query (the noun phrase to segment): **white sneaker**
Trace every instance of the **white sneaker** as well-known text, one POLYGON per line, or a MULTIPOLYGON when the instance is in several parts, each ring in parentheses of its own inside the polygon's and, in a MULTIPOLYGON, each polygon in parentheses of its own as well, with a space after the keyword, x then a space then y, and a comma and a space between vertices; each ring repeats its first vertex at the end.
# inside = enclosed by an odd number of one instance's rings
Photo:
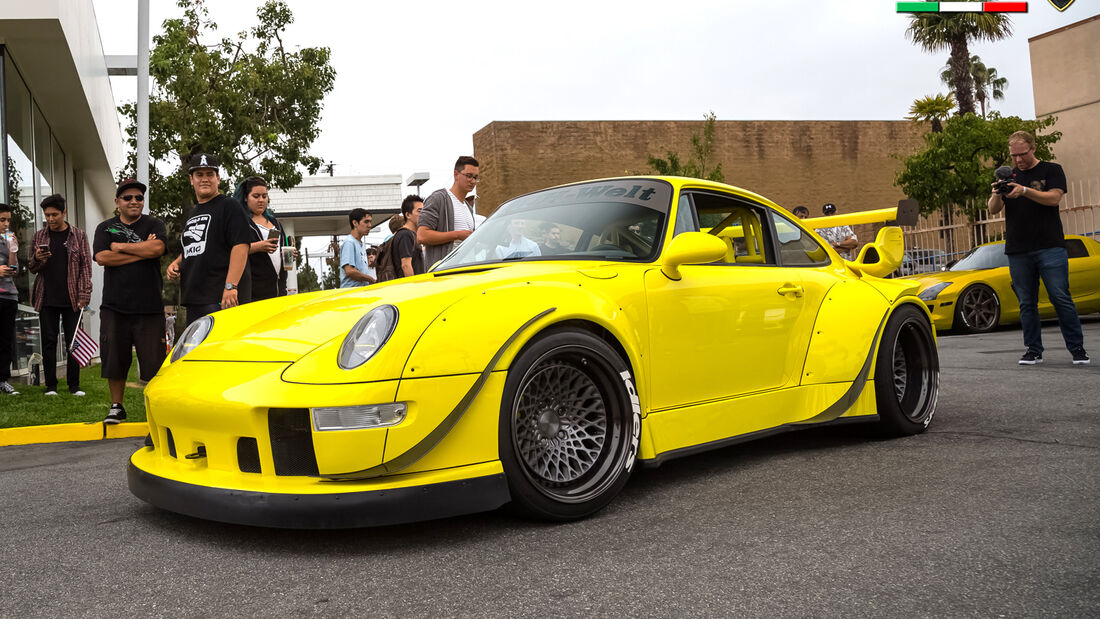
POLYGON ((51 391, 46 391, 44 395, 49 396, 56 396, 59 394, 54 390, 49 390, 51 391))
POLYGON ((11 395, 19 395, 19 392, 14 389, 7 381, 0 381, 0 393, 11 395))
POLYGON ((86 394, 85 392, 81 390, 77 390, 77 391, 71 393, 72 396, 81 397, 85 396, 86 394))

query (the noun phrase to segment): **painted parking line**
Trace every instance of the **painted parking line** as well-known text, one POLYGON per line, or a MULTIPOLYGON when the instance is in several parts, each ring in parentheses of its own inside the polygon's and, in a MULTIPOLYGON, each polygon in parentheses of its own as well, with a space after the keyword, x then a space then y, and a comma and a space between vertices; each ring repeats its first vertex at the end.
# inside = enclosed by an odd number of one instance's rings
POLYGON ((140 437, 149 433, 147 422, 124 423, 110 425, 100 422, 92 423, 75 423, 44 425, 0 429, 0 446, 79 441, 90 441, 107 439, 140 437))

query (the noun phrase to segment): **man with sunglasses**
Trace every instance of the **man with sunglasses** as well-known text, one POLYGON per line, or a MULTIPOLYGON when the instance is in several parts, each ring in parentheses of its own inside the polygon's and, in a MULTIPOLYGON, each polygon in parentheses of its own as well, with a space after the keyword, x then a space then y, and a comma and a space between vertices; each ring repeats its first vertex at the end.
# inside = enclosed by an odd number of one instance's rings
POLYGON ((475 223, 473 210, 468 199, 480 179, 478 161, 470 156, 462 156, 457 159, 454 169, 454 183, 450 189, 438 189, 424 200, 417 229, 417 242, 425 246, 425 266, 430 267, 447 255, 473 232, 475 223))
POLYGON ((143 214, 146 186, 132 178, 121 182, 116 189, 115 205, 119 215, 99 224, 93 235, 93 256, 97 264, 104 267, 104 283, 100 319, 101 374, 108 382, 112 405, 103 423, 116 424, 127 418, 123 402, 126 379, 131 365, 132 351, 136 349, 141 381, 151 380, 164 360, 166 350, 160 257, 165 253, 167 234, 165 224, 157 218, 143 214))

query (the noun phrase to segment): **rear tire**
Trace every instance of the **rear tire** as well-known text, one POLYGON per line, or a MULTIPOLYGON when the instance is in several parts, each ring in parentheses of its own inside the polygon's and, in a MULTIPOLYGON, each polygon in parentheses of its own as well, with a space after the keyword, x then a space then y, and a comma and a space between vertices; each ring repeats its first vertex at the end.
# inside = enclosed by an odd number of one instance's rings
POLYGON ((640 408, 630 369, 609 344, 585 331, 561 329, 544 334, 527 346, 517 357, 508 372, 501 404, 499 431, 500 456, 515 508, 528 515, 554 521, 567 521, 585 517, 606 506, 625 485, 631 473, 637 453, 640 428, 640 408))
POLYGON ((886 436, 906 436, 923 432, 931 421, 937 405, 939 365, 933 328, 926 315, 914 306, 904 305, 895 310, 889 318, 880 343, 875 372, 875 390, 881 430, 886 436))

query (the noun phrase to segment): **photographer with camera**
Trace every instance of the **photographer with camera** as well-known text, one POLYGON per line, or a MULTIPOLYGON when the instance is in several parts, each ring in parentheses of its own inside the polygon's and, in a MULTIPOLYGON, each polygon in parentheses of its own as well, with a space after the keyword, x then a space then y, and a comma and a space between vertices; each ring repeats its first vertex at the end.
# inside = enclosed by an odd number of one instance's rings
POLYGON ((1009 179, 1000 169, 987 205, 990 215, 1005 210, 1005 252, 1008 258, 1012 284, 1019 301, 1021 322, 1026 350, 1019 361, 1019 365, 1034 365, 1042 362, 1041 326, 1037 308, 1040 277, 1056 311, 1061 332, 1075 364, 1088 364, 1090 360, 1084 349, 1082 327, 1069 290, 1068 277, 1068 261, 1059 209, 1060 200, 1067 190, 1065 174, 1060 165, 1039 160, 1035 154, 1035 138, 1027 132, 1017 131, 1008 138, 1009 154, 1015 164, 1009 179))

